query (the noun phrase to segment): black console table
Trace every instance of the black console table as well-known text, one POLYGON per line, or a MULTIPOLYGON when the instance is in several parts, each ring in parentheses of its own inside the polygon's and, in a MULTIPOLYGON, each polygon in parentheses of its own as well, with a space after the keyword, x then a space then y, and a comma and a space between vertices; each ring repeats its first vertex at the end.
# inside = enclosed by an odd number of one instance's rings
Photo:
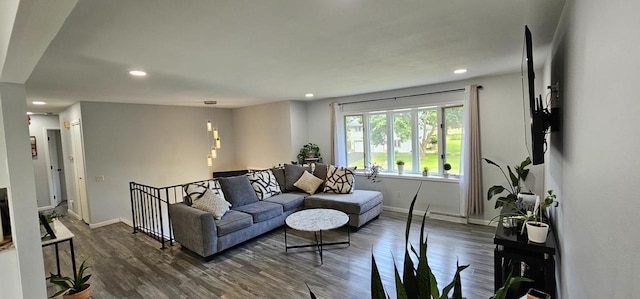
MULTIPOLYGON (((556 245, 554 231, 550 228, 546 243, 536 243, 528 241, 525 228, 525 234, 520 234, 520 228, 505 228, 501 220, 498 224, 494 238, 495 249, 494 254, 494 286, 496 290, 501 288, 511 271, 514 276, 523 276, 531 278, 535 280, 531 286, 544 291, 549 294, 556 299, 555 263, 556 245), (525 263, 531 271, 524 271, 523 267, 521 263, 525 263), (533 272, 535 277, 529 276, 533 272)), ((502 208, 504 212, 508 208, 502 208)))

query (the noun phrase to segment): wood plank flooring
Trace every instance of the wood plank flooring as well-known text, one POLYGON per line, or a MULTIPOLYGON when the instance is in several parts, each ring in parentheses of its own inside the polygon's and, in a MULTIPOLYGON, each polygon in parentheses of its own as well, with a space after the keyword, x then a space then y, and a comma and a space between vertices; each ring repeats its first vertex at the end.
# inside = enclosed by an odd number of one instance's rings
MULTIPOLYGON (((385 287, 391 298, 395 298, 393 263, 403 265, 405 214, 384 211, 380 217, 351 234, 351 245, 324 250, 324 264, 320 265, 319 255, 308 248, 294 249, 284 253, 284 229, 280 228, 220 253, 210 263, 181 250, 179 244, 164 250, 159 249, 160 243, 140 233, 134 234, 129 226, 119 223, 91 230, 87 225, 68 216, 60 219, 75 235, 74 242, 78 264, 88 257, 94 298, 310 298, 305 282, 319 298, 370 298, 371 253, 375 256, 385 287)), ((490 297, 493 293, 493 227, 459 224, 427 219, 429 262, 438 280, 440 289, 449 283, 455 272, 456 262, 470 265, 462 274, 463 295, 470 299, 490 297)), ((310 243, 314 234, 288 230, 289 245, 310 243)), ((60 245, 62 275, 72 275, 67 244, 60 245)), ((46 273, 55 272, 55 256, 53 247, 43 248, 46 273)), ((346 228, 323 234, 327 242, 346 239, 346 228)), ((419 237, 420 217, 415 217, 412 226, 412 242, 416 244, 419 237)), ((48 283, 48 294, 52 295, 56 288, 48 283)))

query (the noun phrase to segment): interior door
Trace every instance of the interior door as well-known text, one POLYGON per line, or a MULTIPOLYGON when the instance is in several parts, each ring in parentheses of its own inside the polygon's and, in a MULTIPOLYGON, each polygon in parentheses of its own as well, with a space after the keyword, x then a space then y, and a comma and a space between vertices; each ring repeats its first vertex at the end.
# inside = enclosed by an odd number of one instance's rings
POLYGON ((48 129, 46 133, 47 133, 48 158, 49 163, 48 168, 49 173, 50 171, 51 185, 50 189, 51 193, 51 205, 54 207, 58 205, 62 199, 61 192, 61 187, 60 174, 61 170, 60 163, 58 159, 58 149, 56 133, 59 137, 59 130, 54 130, 48 129))
POLYGON ((82 138, 81 125, 79 120, 78 120, 71 123, 71 132, 73 152, 73 162, 75 170, 76 195, 77 197, 75 210, 85 223, 90 223, 89 215, 89 211, 86 190, 85 168, 84 161, 84 156, 82 142, 82 138))

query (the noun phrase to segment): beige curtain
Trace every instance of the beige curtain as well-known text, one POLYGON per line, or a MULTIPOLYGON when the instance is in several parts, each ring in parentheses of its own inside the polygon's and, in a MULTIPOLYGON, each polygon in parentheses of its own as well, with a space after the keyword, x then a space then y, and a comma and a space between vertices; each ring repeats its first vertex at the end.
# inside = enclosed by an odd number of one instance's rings
POLYGON ((339 103, 334 102, 330 104, 331 122, 331 164, 336 165, 342 166, 346 166, 346 140, 344 126, 344 115, 342 111, 342 108, 339 103))
POLYGON ((465 95, 463 125, 462 162, 462 174, 460 184, 463 205, 461 207, 461 213, 466 216, 473 215, 481 215, 483 211, 481 169, 480 143, 478 102, 478 89, 477 85, 473 85, 465 87, 465 95))

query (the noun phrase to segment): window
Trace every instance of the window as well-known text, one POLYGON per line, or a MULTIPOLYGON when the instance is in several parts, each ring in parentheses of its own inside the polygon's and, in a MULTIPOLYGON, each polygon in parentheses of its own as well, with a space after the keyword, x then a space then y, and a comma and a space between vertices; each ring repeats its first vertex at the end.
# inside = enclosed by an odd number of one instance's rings
POLYGON ((347 142, 347 162, 349 166, 357 166, 362 169, 365 165, 380 165, 383 172, 397 172, 396 161, 401 160, 405 162, 405 173, 421 173, 424 167, 428 167, 430 173, 442 174, 444 163, 450 163, 452 168, 448 173, 455 174, 460 174, 463 105, 435 105, 427 107, 418 107, 370 112, 352 112, 345 116, 345 126, 347 142))

